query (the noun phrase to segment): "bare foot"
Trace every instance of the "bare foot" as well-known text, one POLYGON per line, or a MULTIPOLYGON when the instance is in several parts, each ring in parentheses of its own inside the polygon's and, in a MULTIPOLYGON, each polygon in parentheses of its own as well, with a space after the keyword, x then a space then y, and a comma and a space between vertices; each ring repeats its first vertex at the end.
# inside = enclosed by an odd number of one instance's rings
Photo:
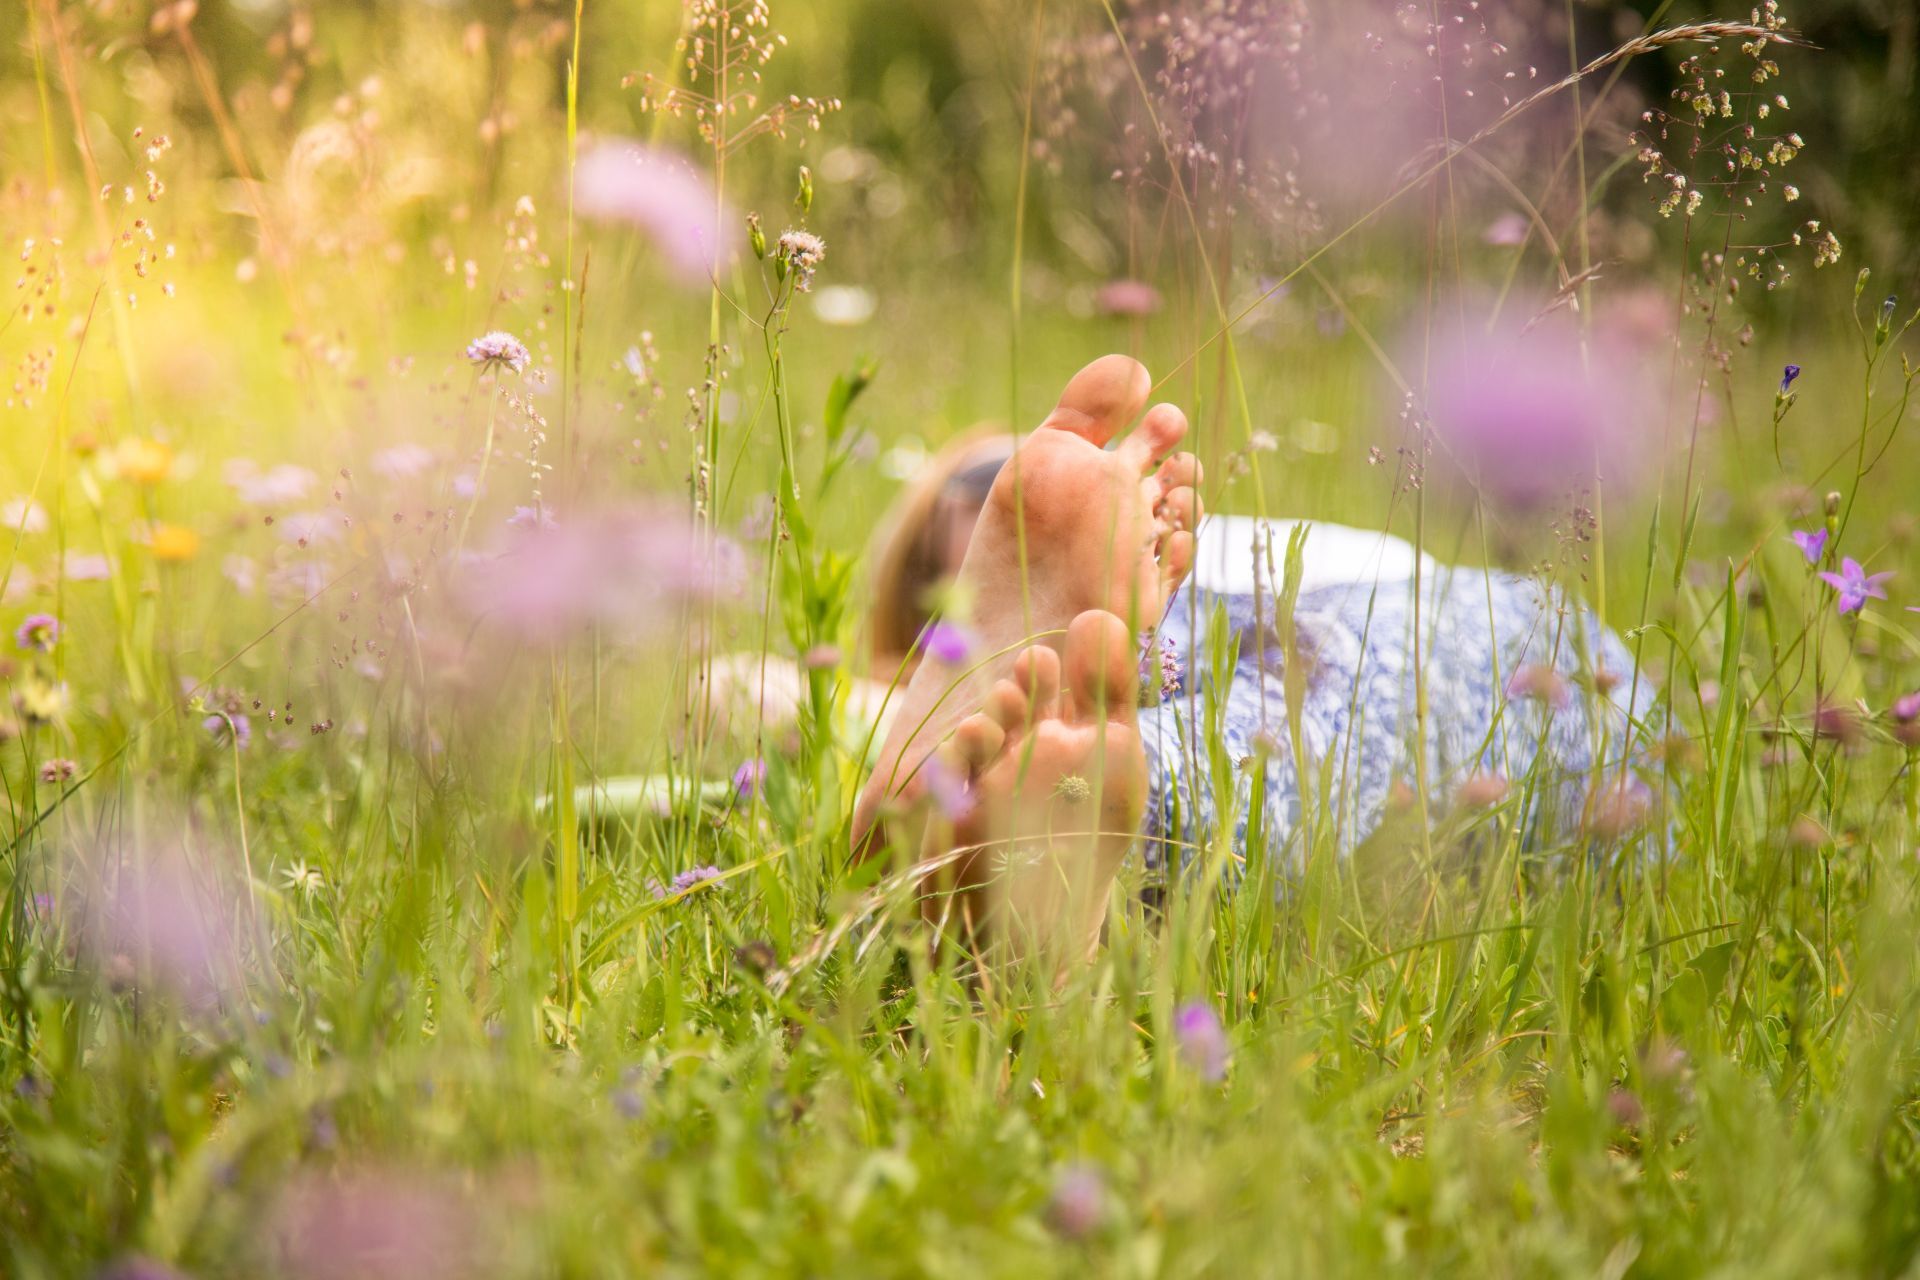
POLYGON ((928 856, 952 849, 968 851, 951 874, 951 886, 961 892, 959 910, 947 910, 936 896, 930 915, 944 914, 977 941, 984 935, 1021 953, 1055 952, 1060 961, 1084 960, 1098 941, 1108 895, 1122 861, 1138 834, 1147 783, 1145 758, 1137 728, 1138 671, 1133 628, 1112 613, 1087 610, 1068 626, 1064 664, 1051 648, 1030 646, 990 692, 984 709, 960 723, 938 764, 967 779, 966 804, 950 822, 932 822, 925 836, 928 856))
POLYGON ((981 641, 969 668, 925 660, 914 673, 855 815, 853 842, 856 854, 869 855, 892 839, 907 849, 919 848, 919 832, 885 832, 881 813, 909 809, 924 791, 923 763, 961 721, 987 704, 988 692, 1013 669, 1011 655, 1024 641, 1056 634, 1081 613, 1099 610, 1116 617, 1128 634, 1157 623, 1166 601, 1190 568, 1200 505, 1195 489, 1201 471, 1191 454, 1173 452, 1187 431, 1185 415, 1171 404, 1156 405, 1116 448, 1105 447, 1139 415, 1151 385, 1146 369, 1135 360, 1117 355, 1096 360, 1072 378, 1053 413, 1024 441, 997 478, 973 535, 959 576, 963 590, 976 602, 972 628, 981 641))

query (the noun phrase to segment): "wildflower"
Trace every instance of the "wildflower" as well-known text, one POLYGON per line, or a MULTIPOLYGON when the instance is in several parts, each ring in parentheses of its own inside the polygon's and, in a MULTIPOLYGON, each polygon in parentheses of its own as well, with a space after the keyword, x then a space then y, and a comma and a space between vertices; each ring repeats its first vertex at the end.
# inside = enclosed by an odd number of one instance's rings
POLYGON ((1571 705, 1572 695, 1566 679, 1550 665, 1534 663, 1518 667, 1508 682, 1507 693, 1509 698, 1534 698, 1554 710, 1563 710, 1571 705))
POLYGON ((1819 564, 1829 537, 1829 532, 1823 528, 1811 531, 1794 530, 1790 535, 1791 540, 1801 551, 1809 564, 1819 564))
POLYGON ((52 784, 63 783, 73 778, 78 771, 78 766, 72 759, 54 758, 43 762, 38 771, 39 781, 52 784))
POLYGON ((1114 317, 1144 317, 1158 310, 1161 304, 1159 291, 1147 283, 1131 279, 1119 279, 1101 286, 1095 296, 1095 304, 1102 314, 1114 317))
POLYGON ((1780 382, 1780 394, 1785 395, 1789 392, 1793 383, 1800 375, 1802 371, 1800 365, 1788 363, 1784 366, 1783 375, 1780 382))
POLYGON ((310 898, 324 887, 324 877, 318 869, 312 867, 300 859, 281 871, 282 884, 290 892, 295 892, 306 898, 310 898))
POLYGON ((16 684, 13 693, 13 703, 16 711, 28 721, 34 723, 50 723, 63 716, 69 701, 69 690, 66 684, 43 679, 31 674, 16 684))
POLYGON ((105 581, 111 576, 110 562, 103 554, 68 551, 64 563, 64 574, 69 581, 105 581))
POLYGON ((811 290, 814 273, 825 259, 826 247, 822 238, 803 230, 789 229, 779 237, 776 247, 776 261, 783 273, 789 270, 794 274, 795 288, 803 293, 811 290))
POLYGON ((1914 692, 1899 697, 1891 704, 1890 713, 1898 723, 1912 723, 1920 720, 1920 692, 1914 692))
POLYGON ((434 456, 432 451, 420 444, 404 442, 376 452, 372 455, 371 462, 375 471, 384 477, 396 479, 414 476, 426 470, 433 464, 434 456))
POLYGON ((1457 801, 1462 808, 1473 809, 1489 808, 1504 799, 1509 789, 1509 783, 1496 773, 1479 773, 1469 778, 1461 785, 1457 795, 1457 801))
POLYGON ((1858 741, 1861 732, 1858 716, 1847 706, 1822 700, 1816 705, 1813 717, 1813 732, 1816 739, 1827 739, 1850 745, 1858 741))
POLYGON ((590 219, 627 223, 648 235, 671 273, 683 283, 695 286, 716 277, 722 260, 716 227, 735 225, 731 215, 719 209, 710 183, 695 167, 669 149, 613 138, 591 148, 579 161, 575 175, 575 208, 590 219))
POLYGON ((1482 241, 1488 245, 1500 247, 1512 247, 1524 244, 1531 227, 1526 216, 1516 211, 1504 212, 1483 230, 1482 241))
POLYGON ((242 502, 255 506, 286 506, 303 500, 313 488, 316 479, 313 472, 306 468, 290 464, 279 464, 263 472, 249 459, 234 459, 224 466, 223 477, 242 502))
POLYGON ((0 525, 9 531, 30 534, 40 533, 48 528, 49 520, 45 509, 38 503, 26 497, 17 497, 0 506, 0 525))
POLYGON ((61 624, 52 614, 36 613, 27 617, 16 631, 16 644, 21 649, 44 653, 51 652, 58 640, 61 630, 61 624))
POLYGON ((1651 810, 1653 797, 1648 787, 1636 777, 1628 776, 1603 783, 1588 794, 1585 811, 1586 827, 1593 834, 1603 839, 1619 839, 1644 824, 1651 810))
POLYGON ((113 454, 113 466, 118 475, 135 483, 148 487, 162 483, 171 473, 175 459, 172 449, 161 441, 137 437, 127 437, 117 445, 113 454))
POLYGON ((468 344, 465 354, 467 359, 484 371, 492 372, 504 367, 517 374, 525 370, 531 359, 530 351, 519 339, 503 331, 492 331, 477 338, 468 344))
POLYGON ((1104 1180, 1096 1166, 1084 1162, 1062 1168, 1056 1178, 1047 1204, 1046 1215, 1049 1225, 1061 1236, 1074 1240, 1084 1239, 1097 1229, 1105 1215, 1107 1196, 1104 1180))
POLYGON ((1216 1012, 1209 1003, 1194 1001, 1181 1006, 1174 1014, 1173 1027, 1175 1040, 1182 1058, 1207 1081, 1216 1082, 1224 1078, 1229 1056, 1229 1045, 1225 1031, 1216 1012))
POLYGON ((1859 610, 1869 598, 1886 600, 1887 596, 1881 584, 1893 575, 1891 570, 1868 575, 1857 561, 1848 556, 1842 560, 1841 572, 1822 571, 1818 576, 1838 592, 1837 612, 1844 614, 1859 610))
POLYGON ((973 647, 972 637, 966 629, 954 623, 942 620, 928 626, 922 636, 923 652, 941 662, 951 664, 958 664, 967 658, 973 647))
POLYGON ((251 719, 244 713, 228 714, 210 714, 202 720, 202 728, 211 735, 216 743, 224 745, 230 732, 236 746, 244 751, 251 743, 251 719))
POLYGON ((711 865, 701 865, 680 873, 663 889, 656 889, 656 897, 663 898, 676 897, 689 891, 702 884, 722 876, 721 868, 711 865))
POLYGON ((1183 676, 1183 667, 1177 647, 1170 637, 1160 637, 1157 653, 1157 662, 1149 665, 1148 654, 1154 649, 1152 632, 1143 632, 1140 637, 1140 672, 1143 702, 1167 701, 1179 692, 1183 676), (1157 698, 1151 696, 1156 692, 1157 685, 1157 698))
POLYGON ((198 552, 201 540, 196 532, 186 527, 162 523, 155 525, 151 532, 149 548, 155 560, 168 563, 180 563, 192 559, 198 552))
POLYGON ((1465 324, 1436 341, 1426 407, 1435 436, 1488 498, 1513 509, 1539 510, 1560 502, 1569 491, 1588 487, 1598 479, 1616 485, 1636 479, 1653 455, 1636 425, 1646 418, 1637 404, 1646 390, 1627 335, 1599 335, 1585 348, 1577 331, 1560 316, 1530 327, 1506 320, 1489 332, 1484 324, 1465 324))
POLYGON ((767 774, 767 767, 763 759, 754 758, 746 761, 739 766, 732 776, 732 782, 736 795, 743 800, 752 798, 763 787, 767 774))

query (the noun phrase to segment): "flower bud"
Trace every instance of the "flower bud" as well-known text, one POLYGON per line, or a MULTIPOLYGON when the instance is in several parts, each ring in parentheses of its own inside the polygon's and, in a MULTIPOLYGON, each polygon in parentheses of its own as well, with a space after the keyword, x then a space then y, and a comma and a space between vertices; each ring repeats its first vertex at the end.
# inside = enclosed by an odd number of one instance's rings
POLYGON ((807 165, 801 165, 798 172, 798 191, 794 200, 804 214, 810 212, 813 201, 813 181, 810 169, 807 165))
POLYGON ((766 255, 767 241, 757 213, 750 213, 747 218, 748 234, 750 246, 757 260, 764 260, 766 255))

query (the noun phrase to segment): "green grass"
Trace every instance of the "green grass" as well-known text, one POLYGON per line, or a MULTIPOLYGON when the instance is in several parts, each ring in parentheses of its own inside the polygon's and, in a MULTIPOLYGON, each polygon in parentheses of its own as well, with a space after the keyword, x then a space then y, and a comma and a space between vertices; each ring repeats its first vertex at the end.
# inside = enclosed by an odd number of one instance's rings
MULTIPOLYGON (((860 550, 893 493, 884 451, 990 419, 1032 422, 1070 371, 1109 348, 1176 372, 1158 393, 1192 407, 1212 505, 1392 526, 1449 559, 1537 561, 1555 546, 1441 490, 1399 488, 1397 398, 1361 330, 1390 345, 1426 304, 1424 197, 1318 262, 1353 323, 1330 337, 1317 321, 1334 300, 1306 275, 1221 345, 1213 291, 1175 282, 1165 311, 1139 323, 1074 315, 1073 270, 1004 213, 989 229, 880 227, 826 180, 808 221, 830 244, 821 282, 859 281, 879 294, 875 321, 834 329, 796 302, 770 365, 762 274, 750 258, 724 281, 722 382, 702 396, 711 298, 666 283, 638 236, 568 227, 559 182, 572 119, 531 52, 489 83, 458 55, 458 26, 419 17, 387 49, 337 42, 343 82, 385 72, 383 173, 429 142, 446 168, 431 199, 325 190, 280 268, 237 214, 221 142, 203 111, 85 64, 73 96, 95 113, 103 182, 137 178, 131 125, 173 137, 164 202, 106 206, 110 232, 142 213, 180 250, 145 279, 101 263, 55 41, 4 65, 5 170, 54 176, 69 202, 0 195, 7 240, 61 238, 54 314, 0 328, 8 368, 51 346, 50 376, 0 408, 0 499, 32 492, 50 523, 0 547, 7 630, 42 609, 65 627, 53 652, 10 655, 0 1010, 0 1274, 38 1280, 148 1257, 192 1275, 1109 1275, 1469 1273, 1479 1275, 1907 1274, 1920 1258, 1920 773, 1889 707, 1920 682, 1910 501, 1920 464, 1899 433, 1909 339, 1849 324, 1851 274, 1810 273, 1751 310, 1760 332, 1714 380, 1729 402, 1686 486, 1677 449, 1658 492, 1605 511, 1603 581, 1557 570, 1636 645, 1666 704, 1656 816, 1622 842, 1527 837, 1514 821, 1531 787, 1471 816, 1432 796, 1430 833, 1402 813, 1357 857, 1314 846, 1301 873, 1232 894, 1209 873, 1174 877, 1151 912, 1132 868, 1111 901, 1107 946, 1063 981, 1013 964, 980 974, 932 942, 904 878, 844 863, 860 739, 833 730, 832 677, 859 671, 860 550), (433 495, 500 418, 475 544, 528 495, 522 422, 459 359, 469 338, 497 327, 525 337, 546 374, 548 501, 654 494, 683 511, 694 443, 719 442, 718 526, 732 532, 766 494, 787 494, 790 541, 745 538, 749 586, 703 626, 677 610, 640 641, 603 631, 517 648, 455 610, 449 565, 466 508, 433 495), (799 742, 690 734, 680 713, 703 633, 720 649, 840 647, 799 742), (754 801, 573 821, 543 800, 562 781, 653 774, 716 782, 759 749, 771 775, 754 801), (1897 571, 1890 601, 1842 619, 1784 533, 1815 523, 1826 490, 1842 493, 1837 550, 1897 571), (296 509, 328 512, 324 592, 237 590, 221 563, 249 556, 261 575, 309 557, 282 536, 296 509), (220 479, 230 458, 310 467, 315 490, 268 524, 220 479), (1233 1046, 1227 1078, 1209 1082, 1169 1034, 1175 1008, 1199 1000, 1219 1011, 1233 1046), (518 103, 528 144, 486 154, 422 104, 518 103), (174 877, 145 933, 97 923, 116 882, 156 866, 174 877), (831 387, 870 358, 876 372, 844 423, 876 438, 837 466, 831 387), (373 454, 404 439, 436 451, 427 479, 383 478, 373 454), (650 411, 618 363, 645 328, 661 352, 650 411), (111 460, 134 439, 168 440, 173 461, 148 484, 111 460), (539 248, 502 247, 514 196, 536 197, 539 248), (1787 359, 1807 369, 1774 448, 1774 386, 1787 359), (105 582, 52 573, 66 550, 107 555, 105 582), (724 877, 666 899, 653 886, 704 863, 724 877), (184 560, 156 556, 155 525, 198 533, 184 560), (202 726, 219 710, 250 717, 245 749, 202 726), (166 940, 186 933, 205 954, 170 972, 166 940), (1235 479, 1249 424, 1277 438, 1235 479), (37 721, 27 706, 62 683, 65 708, 37 721), (1016 271, 1022 306, 1009 352, 1007 286, 1016 271), (38 780, 51 759, 76 762, 70 782, 38 780), (563 253, 588 283, 559 296, 563 253)), ((733 200, 784 226, 795 154, 766 146, 730 170, 733 200)), ((1448 223, 1447 271, 1497 283, 1511 255, 1448 223)), ((580 48, 602 127, 622 126, 606 71, 580 48)), ((1293 261, 1278 253, 1226 291, 1233 311, 1293 261)), ((1658 287, 1698 256, 1661 223, 1658 287)), ((242 111, 245 145, 281 160, 289 139, 242 111)), ((1176 229, 1167 275, 1196 265, 1176 229)), ((1684 441, 1693 398, 1666 411, 1684 441)), ((990 118, 1017 146, 1021 113, 990 118)))

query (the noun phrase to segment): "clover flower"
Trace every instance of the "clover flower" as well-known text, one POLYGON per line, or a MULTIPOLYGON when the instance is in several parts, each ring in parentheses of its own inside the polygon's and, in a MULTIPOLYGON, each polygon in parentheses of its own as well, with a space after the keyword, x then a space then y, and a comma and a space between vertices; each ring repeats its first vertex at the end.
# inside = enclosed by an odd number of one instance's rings
POLYGON ((1809 564, 1819 564, 1830 534, 1825 528, 1812 531, 1795 530, 1790 535, 1790 539, 1801 551, 1809 564))
POLYGON ((52 652, 61 634, 61 625, 55 616, 44 613, 36 613, 28 616, 16 631, 16 643, 20 649, 44 653, 52 652))
POLYGON ((780 236, 776 245, 776 261, 794 274, 795 288, 802 292, 810 292, 814 274, 825 258, 826 247, 822 238, 803 230, 789 229, 780 236))
POLYGON ((517 374, 523 372, 531 361, 531 355, 525 344, 511 334, 503 331, 492 331, 472 340, 466 348, 466 358, 484 371, 496 371, 503 367, 517 374))
POLYGON ((1845 557, 1840 572, 1822 571, 1818 576, 1838 592, 1837 613, 1844 614, 1859 610, 1868 599, 1888 599, 1881 584, 1892 575, 1892 570, 1868 575, 1857 561, 1850 557, 1845 557))

